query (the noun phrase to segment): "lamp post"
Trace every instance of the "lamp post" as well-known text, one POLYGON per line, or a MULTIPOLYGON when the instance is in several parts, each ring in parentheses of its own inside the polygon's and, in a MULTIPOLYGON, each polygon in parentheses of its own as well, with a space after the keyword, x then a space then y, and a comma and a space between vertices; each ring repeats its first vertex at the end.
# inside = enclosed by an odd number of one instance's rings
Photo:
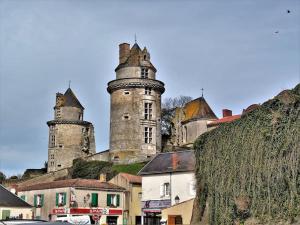
POLYGON ((180 201, 180 199, 178 195, 175 197, 175 204, 178 204, 180 201))

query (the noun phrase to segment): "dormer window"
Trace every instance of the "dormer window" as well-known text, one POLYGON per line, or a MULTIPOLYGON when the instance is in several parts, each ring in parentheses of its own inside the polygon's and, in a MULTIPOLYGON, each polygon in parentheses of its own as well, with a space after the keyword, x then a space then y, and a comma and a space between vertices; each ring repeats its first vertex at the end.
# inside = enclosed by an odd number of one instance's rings
POLYGON ((148 68, 142 68, 141 71, 141 78, 148 78, 148 68))
POLYGON ((145 56, 144 54, 144 60, 148 59, 147 58, 146 54, 145 56))

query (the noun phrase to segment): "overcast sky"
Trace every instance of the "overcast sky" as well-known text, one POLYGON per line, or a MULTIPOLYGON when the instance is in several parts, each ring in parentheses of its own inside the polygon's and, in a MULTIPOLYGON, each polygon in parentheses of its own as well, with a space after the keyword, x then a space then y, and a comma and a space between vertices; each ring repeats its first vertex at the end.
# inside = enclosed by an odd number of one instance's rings
POLYGON ((158 70, 157 78, 165 83, 166 91, 162 98, 184 95, 196 98, 201 95, 201 88, 205 89, 204 96, 216 114, 220 117, 222 108, 232 109, 235 115, 252 103, 261 103, 271 98, 284 89, 292 88, 299 82, 300 58, 299 36, 300 0, 228 0, 224 1, 210 0, 174 0, 170 1, 156 0, 125 0, 119 1, 79 0, 0 0, 0 160, 0 170, 8 176, 23 173, 26 168, 41 168, 47 159, 48 128, 46 122, 52 119, 56 92, 65 92, 68 86, 68 81, 72 80, 71 87, 85 108, 85 120, 92 122, 95 127, 96 147, 98 152, 109 148, 109 95, 106 90, 107 82, 115 78, 114 70, 118 61, 118 45, 123 42, 134 43, 134 33, 141 48, 145 46, 150 52, 152 62, 158 70))

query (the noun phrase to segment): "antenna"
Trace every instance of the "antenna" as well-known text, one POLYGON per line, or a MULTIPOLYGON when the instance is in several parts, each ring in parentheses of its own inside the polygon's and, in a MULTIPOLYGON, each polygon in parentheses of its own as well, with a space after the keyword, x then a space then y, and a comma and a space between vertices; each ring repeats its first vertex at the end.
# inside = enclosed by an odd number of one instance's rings
POLYGON ((202 94, 202 96, 203 98, 203 94, 204 90, 205 89, 201 88, 202 94))
POLYGON ((70 89, 71 81, 71 80, 69 80, 69 87, 70 89))
POLYGON ((137 43, 137 38, 135 33, 134 37, 135 39, 135 43, 137 43))

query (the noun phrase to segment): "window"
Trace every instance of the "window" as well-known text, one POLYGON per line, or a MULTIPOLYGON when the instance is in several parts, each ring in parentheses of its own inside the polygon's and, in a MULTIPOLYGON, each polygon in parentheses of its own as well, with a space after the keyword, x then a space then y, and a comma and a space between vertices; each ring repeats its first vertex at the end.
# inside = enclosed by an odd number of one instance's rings
POLYGON ((50 147, 54 147, 55 145, 55 136, 56 135, 52 134, 50 136, 50 144, 49 142, 50 146, 50 147))
POLYGON ((54 159, 54 154, 51 154, 50 157, 50 159, 54 159))
POLYGON ((145 90, 145 95, 151 95, 152 88, 146 87, 145 90))
POLYGON ((116 207, 120 206, 120 195, 118 194, 107 194, 107 206, 114 207, 116 207))
POLYGON ((165 183, 161 185, 160 189, 160 193, 161 197, 165 197, 163 196, 167 197, 170 196, 170 183, 165 183))
POLYGON ((98 207, 98 193, 92 193, 91 207, 98 207))
POLYGON ((59 148, 63 148, 63 145, 61 144, 59 144, 59 148))
POLYGON ((125 90, 124 93, 124 95, 129 95, 131 93, 127 90, 125 90))
POLYGON ((152 143, 152 128, 150 127, 145 127, 144 129, 144 133, 145 143, 152 143))
POLYGON ((148 78, 148 68, 142 68, 141 71, 141 78, 148 78))
POLYGON ((152 103, 144 103, 144 119, 149 120, 153 119, 152 118, 152 103))
POLYGON ((128 113, 124 113, 123 116, 124 121, 125 120, 129 120, 129 114, 128 113))
POLYGON ((60 193, 56 193, 56 206, 62 206, 66 205, 66 193, 64 192, 60 193))
POLYGON ((44 195, 42 194, 35 194, 34 197, 34 207, 39 208, 43 206, 44 202, 44 195))
POLYGON ((57 118, 61 118, 61 112, 60 108, 57 108, 56 111, 56 116, 57 118))
POLYGON ((54 166, 54 162, 52 160, 50 163, 50 166, 54 166))

